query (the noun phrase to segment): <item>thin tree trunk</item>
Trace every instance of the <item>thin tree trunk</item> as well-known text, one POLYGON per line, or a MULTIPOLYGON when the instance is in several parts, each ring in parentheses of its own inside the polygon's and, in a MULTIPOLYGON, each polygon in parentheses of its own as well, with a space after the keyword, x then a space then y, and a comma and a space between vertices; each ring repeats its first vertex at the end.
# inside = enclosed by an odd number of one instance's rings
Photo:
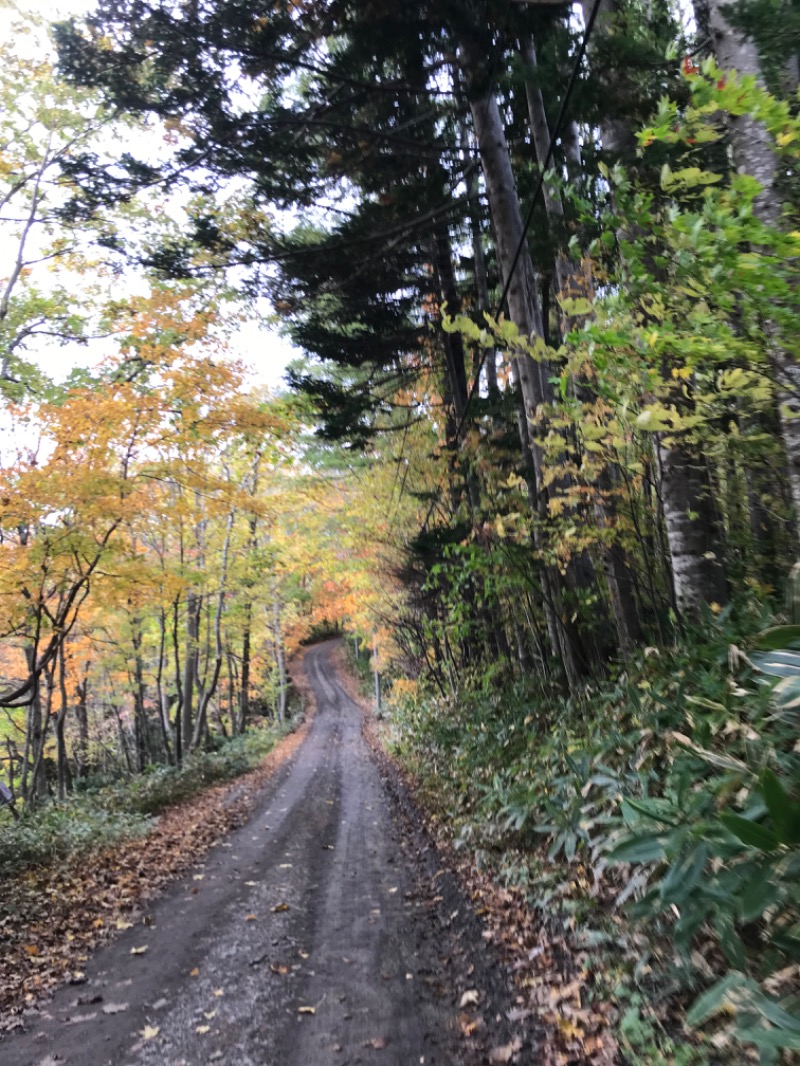
POLYGON ((64 801, 72 787, 72 782, 65 738, 65 727, 68 710, 68 700, 66 678, 66 658, 63 644, 59 647, 58 662, 60 704, 56 717, 55 730, 57 744, 58 796, 60 801, 64 801))
POLYGON ((277 582, 273 578, 272 602, 272 624, 274 652, 278 671, 278 691, 277 708, 279 721, 285 721, 287 709, 288 685, 281 619, 280 602, 277 586, 277 582))
POLYGON ((173 601, 172 610, 172 637, 176 692, 177 698, 174 732, 175 738, 176 765, 180 766, 183 759, 183 707, 184 703, 181 673, 179 630, 180 594, 173 601))
POLYGON ((150 748, 145 704, 146 698, 146 687, 144 677, 144 666, 142 656, 142 649, 143 637, 140 618, 135 613, 131 620, 132 641, 134 664, 133 678, 134 684, 134 734, 137 768, 140 773, 144 771, 150 759, 150 748))
POLYGON ((84 665, 83 677, 76 687, 76 694, 77 700, 75 710, 78 736, 75 748, 75 760, 77 776, 83 778, 87 777, 89 766, 89 735, 88 712, 88 682, 91 663, 87 661, 84 665))
POLYGON ((166 612, 162 606, 159 613, 159 644, 156 677, 156 694, 158 702, 161 734, 166 757, 169 764, 174 764, 172 749, 172 732, 169 719, 169 698, 164 685, 164 671, 166 656, 166 612))
POLYGON ((206 730, 208 706, 217 689, 225 652, 222 634, 222 621, 228 576, 231 538, 236 514, 235 510, 231 510, 228 516, 222 554, 220 581, 215 610, 213 630, 214 634, 214 659, 210 678, 205 686, 199 703, 196 723, 192 739, 192 748, 197 747, 206 730))
POLYGON ((194 710, 193 706, 195 682, 197 671, 198 644, 202 598, 191 589, 186 596, 186 626, 181 705, 180 709, 181 733, 184 757, 191 751, 194 725, 194 710))

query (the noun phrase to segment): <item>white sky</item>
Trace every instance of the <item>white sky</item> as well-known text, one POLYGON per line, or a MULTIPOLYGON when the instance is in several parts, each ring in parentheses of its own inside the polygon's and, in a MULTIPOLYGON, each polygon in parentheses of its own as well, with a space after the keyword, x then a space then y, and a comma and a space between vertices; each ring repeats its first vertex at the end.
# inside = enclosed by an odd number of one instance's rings
MULTIPOLYGON (((231 355, 243 361, 252 371, 253 384, 265 385, 272 389, 280 389, 287 365, 302 354, 274 329, 255 321, 243 323, 231 338, 229 346, 231 355)), ((23 15, 31 14, 52 21, 85 13, 95 6, 91 0, 12 0, 0 0, 0 34, 8 38, 16 11, 23 15)), ((62 379, 76 366, 94 364, 101 357, 93 355, 91 347, 72 345, 67 346, 43 345, 34 358, 44 372, 57 380, 62 379)), ((146 155, 146 146, 143 142, 142 154, 146 155)), ((264 311, 270 311, 264 300, 264 311)), ((30 352, 26 352, 26 358, 33 358, 30 352)))

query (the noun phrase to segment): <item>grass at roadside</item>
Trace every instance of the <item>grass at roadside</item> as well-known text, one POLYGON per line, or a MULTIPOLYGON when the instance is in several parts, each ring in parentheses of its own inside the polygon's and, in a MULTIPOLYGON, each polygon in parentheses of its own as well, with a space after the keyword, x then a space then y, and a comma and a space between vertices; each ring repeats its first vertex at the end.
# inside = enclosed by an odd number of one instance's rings
POLYGON ((254 725, 245 735, 226 741, 216 751, 195 753, 180 767, 153 767, 143 774, 120 781, 76 793, 64 803, 48 802, 33 810, 24 810, 19 821, 12 821, 8 812, 4 817, 9 820, 0 830, 0 880, 18 876, 25 868, 101 849, 145 834, 152 828, 155 818, 168 808, 186 800, 213 784, 233 779, 257 767, 288 729, 284 725, 254 725))
MULTIPOLYGON (((567 701, 534 685, 482 685, 479 678, 450 699, 437 698, 409 681, 397 681, 389 699, 385 737, 418 783, 418 791, 446 835, 538 917, 539 933, 531 932, 529 954, 559 942, 570 952, 580 992, 556 1020, 567 1053, 595 1063, 591 1012, 608 1014, 626 1062, 686 1066, 707 1062, 789 1062, 800 1043, 800 917, 796 887, 800 863, 794 825, 800 784, 797 708, 777 705, 770 686, 742 651, 761 618, 733 622, 725 616, 681 647, 649 651, 614 681, 588 690, 581 699, 567 701)), ((539 978, 528 975, 530 1008, 542 1009, 533 987, 539 978)), ((559 1006, 552 991, 545 1007, 559 1006)))

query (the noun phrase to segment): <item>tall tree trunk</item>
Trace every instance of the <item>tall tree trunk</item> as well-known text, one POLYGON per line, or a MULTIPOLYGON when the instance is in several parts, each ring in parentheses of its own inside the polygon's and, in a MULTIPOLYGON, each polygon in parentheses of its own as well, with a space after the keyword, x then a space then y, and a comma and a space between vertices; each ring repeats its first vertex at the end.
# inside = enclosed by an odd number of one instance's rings
POLYGON ((143 637, 140 618, 135 613, 131 619, 131 637, 134 663, 133 678, 134 714, 134 739, 136 754, 137 769, 140 773, 144 771, 150 759, 150 749, 148 725, 145 706, 146 696, 146 690, 142 652, 143 637))
MULTIPOLYGON (((493 222, 501 273, 508 286, 508 305, 511 318, 525 339, 543 337, 543 327, 533 266, 524 239, 524 226, 503 125, 496 98, 491 94, 472 96, 470 107, 479 148, 493 222)), ((530 472, 526 478, 533 518, 534 538, 538 539, 539 520, 546 514, 545 502, 540 488, 543 484, 544 456, 530 428, 539 421, 541 406, 552 398, 546 364, 534 361, 528 353, 517 353, 512 358, 512 378, 521 398, 518 428, 524 463, 530 472)), ((543 571, 541 584, 547 593, 544 604, 547 626, 555 652, 561 655, 569 687, 576 688, 581 672, 578 655, 562 624, 567 620, 558 603, 558 578, 543 571)), ((464 57, 467 64, 477 61, 466 52, 464 57)))
POLYGON ((28 721, 21 787, 24 800, 32 806, 41 801, 47 794, 44 754, 49 725, 49 699, 43 705, 41 684, 43 676, 51 698, 52 694, 52 670, 55 664, 51 662, 44 672, 35 674, 37 651, 35 644, 25 648, 26 661, 29 669, 34 675, 31 699, 28 712, 28 721))
MULTIPOLYGON (((754 201, 754 213, 766 225, 778 228, 782 221, 782 200, 778 166, 769 133, 758 117, 746 114, 731 120, 731 136, 734 160, 738 170, 757 179, 763 188, 754 201)), ((787 460, 788 479, 795 510, 797 531, 800 535, 800 368, 794 356, 774 342, 771 346, 771 361, 777 384, 777 404, 783 442, 787 460)), ((731 26, 724 13, 725 5, 718 0, 710 0, 707 6, 708 20, 714 49, 718 63, 723 69, 732 69, 743 75, 751 75, 763 84, 763 77, 760 58, 756 44, 731 26)), ((768 322, 765 330, 774 333, 768 322)))
MULTIPOLYGON (((623 654, 627 656, 641 635, 624 554, 618 545, 611 545, 603 551, 602 560, 618 642, 623 654)), ((555 272, 559 301, 569 298, 592 298, 593 288, 591 277, 577 267, 575 260, 568 258, 557 244, 564 238, 564 209, 560 194, 545 181, 542 190, 551 238, 555 247, 555 272)), ((549 150, 551 136, 542 93, 532 76, 537 68, 537 56, 533 40, 529 38, 521 41, 520 50, 527 69, 525 85, 532 136, 539 165, 543 166, 549 150)), ((613 516, 606 513, 606 507, 614 500, 609 496, 606 501, 597 497, 595 507, 598 523, 603 529, 613 525, 613 516)), ((595 575, 591 572, 579 575, 584 579, 579 583, 585 587, 594 581, 595 575)), ((574 386, 579 396, 586 393, 585 384, 575 380, 574 386)), ((562 336, 566 328, 566 320, 562 318, 562 336)))
POLYGON ((197 747, 205 733, 207 722, 208 706, 217 689, 225 652, 222 634, 222 621, 229 566, 231 538, 236 514, 235 510, 231 510, 228 516, 222 554, 219 590, 217 594, 213 627, 214 639, 214 656, 211 676, 205 686, 199 701, 198 710, 192 741, 192 748, 197 747))
POLYGON ((166 660, 167 629, 166 612, 163 606, 159 612, 159 644, 156 677, 156 695, 158 703, 161 735, 166 757, 169 764, 173 764, 174 760, 172 748, 173 740, 169 717, 169 698, 164 681, 164 672, 166 660))
POLYGON ((67 691, 66 676, 66 658, 63 642, 59 648, 58 661, 58 669, 60 701, 55 723, 55 732, 57 745, 58 797, 60 801, 66 800, 68 793, 71 789, 72 783, 65 737, 65 728, 69 704, 67 691))
POLYGON ((241 682, 239 696, 238 718, 236 732, 242 735, 246 730, 250 714, 250 686, 251 652, 252 602, 248 600, 245 606, 245 617, 242 640, 241 673, 241 682))
MULTIPOLYGON (((473 273, 477 310, 482 314, 490 312, 491 308, 489 294, 487 263, 483 245, 483 220, 480 203, 478 173, 476 165, 467 163, 465 178, 467 195, 471 242, 473 257, 473 273)), ((483 353, 483 365, 487 391, 490 399, 495 400, 499 395, 497 372, 496 353, 493 348, 483 353)), ((469 133, 466 122, 462 121, 460 127, 461 146, 465 162, 471 159, 472 155, 469 133)), ((476 347, 473 377, 477 378, 479 370, 479 351, 476 347)))
POLYGON ((282 630, 280 598, 277 585, 277 581, 273 578, 272 599, 272 622, 273 644, 278 676, 278 688, 277 709, 279 721, 285 721, 287 709, 288 687, 285 653, 282 630))
POLYGON ((198 645, 202 599, 195 591, 189 590, 186 599, 186 625, 181 705, 180 709, 181 731, 184 757, 191 751, 194 726, 194 710, 193 703, 199 650, 198 645))
POLYGON ((77 699, 75 710, 78 736, 74 751, 77 776, 83 778, 87 777, 89 766, 89 735, 88 712, 88 682, 91 663, 87 661, 84 665, 82 680, 76 686, 76 695, 77 699))
POLYGON ((184 745, 183 738, 183 714, 184 700, 180 654, 179 627, 180 603, 180 595, 176 595, 172 605, 172 641, 176 691, 177 699, 174 729, 175 741, 176 764, 180 766, 182 762, 184 745))

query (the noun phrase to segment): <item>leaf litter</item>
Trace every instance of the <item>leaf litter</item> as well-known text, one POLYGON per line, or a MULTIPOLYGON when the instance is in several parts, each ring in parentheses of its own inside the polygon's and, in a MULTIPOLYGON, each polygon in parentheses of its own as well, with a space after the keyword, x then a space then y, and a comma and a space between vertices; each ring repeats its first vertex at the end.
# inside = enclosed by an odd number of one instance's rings
MULTIPOLYGON (((256 769, 234 780, 216 785, 165 811, 146 835, 96 852, 85 853, 20 871, 19 876, 3 881, 0 896, 0 938, 4 943, 0 961, 0 1033, 17 1027, 20 1012, 33 1006, 60 984, 84 982, 83 969, 90 950, 138 923, 151 924, 137 914, 137 909, 196 864, 227 833, 244 823, 273 772, 294 753, 305 737, 311 717, 309 713, 303 727, 281 740, 256 769)), ((147 946, 132 949, 132 956, 143 954, 147 946)))

